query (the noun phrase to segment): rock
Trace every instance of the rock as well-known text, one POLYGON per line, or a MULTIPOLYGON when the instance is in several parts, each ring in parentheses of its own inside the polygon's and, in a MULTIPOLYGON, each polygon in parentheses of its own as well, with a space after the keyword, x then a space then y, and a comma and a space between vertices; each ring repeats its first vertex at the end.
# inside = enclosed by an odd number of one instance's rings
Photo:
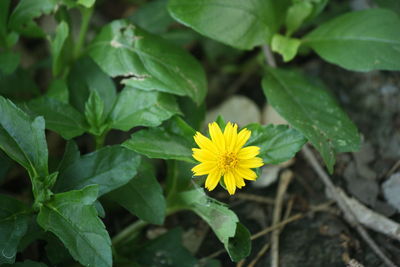
POLYGON ((396 174, 391 175, 389 179, 383 183, 382 187, 385 198, 388 202, 391 205, 396 208, 399 213, 400 211, 400 172, 394 173, 396 174))
POLYGON ((349 192, 359 200, 365 204, 372 206, 374 206, 379 193, 379 187, 377 181, 372 179, 366 179, 360 176, 358 172, 357 164, 353 161, 354 162, 350 162, 344 171, 344 177, 347 182, 347 188, 349 192))
POLYGON ((226 121, 230 121, 236 123, 241 127, 253 122, 259 123, 261 119, 260 111, 258 107, 255 102, 248 98, 244 96, 240 95, 234 95, 224 102, 218 107, 208 112, 205 120, 206 124, 215 121, 220 114, 226 121))
POLYGON ((266 125, 269 124, 288 124, 288 123, 272 106, 268 104, 266 104, 263 109, 262 114, 261 122, 266 125))
POLYGON ((279 172, 280 171, 282 167, 279 165, 267 165, 263 167, 262 166, 262 171, 260 176, 255 182, 251 183, 252 186, 256 188, 261 188, 266 187, 272 184, 276 181, 277 181, 279 172))

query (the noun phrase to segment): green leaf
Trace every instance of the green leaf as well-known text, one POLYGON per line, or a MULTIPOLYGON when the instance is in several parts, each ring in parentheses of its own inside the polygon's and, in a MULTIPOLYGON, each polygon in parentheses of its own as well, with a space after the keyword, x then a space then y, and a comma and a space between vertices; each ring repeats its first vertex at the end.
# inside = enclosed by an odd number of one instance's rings
POLYGON ((14 263, 18 245, 21 239, 25 234, 27 230, 30 216, 29 218, 27 207, 22 203, 10 197, 4 195, 0 195, 0 204, 1 202, 0 211, 0 265, 7 263, 14 263))
POLYGON ((11 0, 4 0, 0 1, 0 46, 5 46, 7 31, 7 24, 9 9, 11 0))
POLYGON ((44 117, 46 121, 46 128, 56 132, 66 139, 70 139, 74 137, 82 135, 88 127, 82 114, 78 112, 75 108, 68 104, 59 101, 53 98, 45 97, 41 97, 27 103, 27 107, 33 114, 37 116, 39 115, 44 117))
POLYGON ((202 189, 197 188, 193 190, 182 192, 176 195, 175 199, 171 201, 170 205, 177 205, 177 209, 188 209, 194 212, 210 225, 210 226, 218 238, 224 245, 232 261, 238 261, 248 256, 250 252, 250 235, 242 225, 240 225, 237 215, 223 204, 207 196, 202 189))
MULTIPOLYGON (((185 135, 178 134, 159 127, 157 127, 138 131, 132 134, 130 139, 123 143, 123 146, 134 151, 138 153, 143 154, 150 158, 170 159, 181 160, 189 162, 195 162, 192 157, 192 153, 191 149, 193 146, 192 142, 188 141, 185 135)), ((193 134, 189 136, 192 138, 193 134)))
POLYGON ((98 91, 91 91, 90 94, 88 101, 86 102, 85 109, 85 116, 90 128, 89 132, 95 135, 99 136, 103 134, 107 127, 105 114, 104 113, 104 103, 97 92, 98 91))
POLYGON ((313 5, 309 2, 304 1, 300 1, 294 3, 288 8, 286 16, 286 34, 289 36, 299 28, 307 18, 308 17, 309 17, 313 10, 313 5))
POLYGON ((0 184, 4 181, 7 176, 7 174, 10 169, 13 165, 13 161, 1 150, 0 151, 0 167, 1 165, 0 172, 0 184))
POLYGON ((67 249, 63 244, 60 239, 59 239, 53 234, 49 232, 47 232, 45 239, 47 243, 45 247, 46 255, 52 265, 55 266, 63 264, 63 265, 67 265, 68 263, 72 265, 73 261, 73 260, 67 249))
POLYGON ((111 241, 103 223, 98 217, 93 204, 97 197, 98 187, 94 185, 85 187, 81 190, 70 191, 65 193, 55 194, 51 200, 42 206, 38 215, 37 220, 40 226, 53 233, 60 239, 71 254, 74 259, 87 266, 91 266, 108 267, 112 266, 112 262, 111 241))
POLYGON ((39 262, 28 260, 23 261, 25 262, 17 262, 13 264, 7 264, 2 266, 6 267, 10 267, 8 266, 17 267, 47 267, 47 265, 41 262, 39 262))
POLYGON ((397 0, 374 0, 375 3, 380 7, 384 8, 389 9, 398 13, 399 15, 400 13, 400 2, 397 0))
POLYGON ((66 145, 63 157, 59 164, 57 169, 59 173, 63 173, 65 170, 67 168, 75 162, 79 160, 80 156, 79 148, 78 147, 74 140, 69 140, 66 145))
POLYGON ((198 106, 194 105, 194 102, 190 99, 186 97, 179 97, 178 100, 179 106, 182 111, 184 115, 185 120, 192 128, 196 129, 200 129, 202 126, 203 122, 205 118, 206 110, 206 106, 204 101, 202 105, 198 106))
POLYGON ((154 127, 160 125, 163 121, 168 119, 172 116, 180 113, 179 108, 174 97, 171 95, 154 91, 145 91, 138 89, 129 87, 125 87, 121 93, 118 96, 115 107, 110 116, 111 123, 110 128, 119 129, 125 131, 129 130, 136 126, 145 126, 154 127))
POLYGON ((147 2, 138 9, 133 15, 128 18, 133 23, 138 26, 151 33, 155 34, 159 34, 166 33, 169 26, 175 21, 171 17, 167 11, 167 6, 168 0, 154 0, 156 1, 147 2))
POLYGON ((94 5, 96 0, 61 0, 61 2, 69 8, 80 8, 84 7, 85 8, 90 8, 94 5))
POLYGON ((63 103, 68 104, 69 102, 69 95, 68 88, 67 84, 65 80, 58 79, 54 79, 50 84, 46 93, 46 95, 47 97, 55 99, 63 103))
POLYGON ((54 11, 58 8, 58 4, 56 0, 21 0, 13 11, 9 19, 9 27, 14 30, 22 34, 32 37, 44 37, 45 35, 44 31, 35 23, 34 19, 39 17, 44 14, 48 14, 54 11))
POLYGON ((333 97, 329 94, 322 84, 313 79, 308 79, 297 72, 285 70, 269 68, 267 76, 263 79, 262 84, 264 92, 272 106, 276 109, 279 114, 287 120, 290 124, 304 135, 316 148, 321 154, 327 166, 330 173, 332 173, 335 160, 335 153, 344 152, 355 151, 359 150, 360 142, 360 137, 356 127, 341 108, 337 104, 333 97))
POLYGON ((68 79, 68 83, 70 102, 78 111, 84 113, 86 103, 90 95, 90 91, 96 91, 104 103, 104 114, 107 116, 113 108, 116 98, 116 88, 111 78, 105 73, 104 73, 96 63, 88 57, 84 57, 75 62, 75 63, 71 69, 68 79))
POLYGON ((182 238, 183 230, 180 228, 175 228, 160 236, 155 239, 148 242, 135 253, 135 258, 137 262, 143 266, 172 266, 187 267, 198 266, 196 258, 194 258, 186 248, 182 246, 182 238))
POLYGON ((32 97, 39 96, 40 92, 38 87, 35 83, 30 74, 25 70, 21 68, 17 68, 12 74, 8 75, 4 75, 0 71, 0 94, 5 97, 12 99, 16 99, 20 101, 24 99, 31 99, 32 97))
POLYGON ((183 0, 170 0, 168 6, 170 14, 179 22, 192 28, 198 32, 208 37, 240 49, 251 49, 256 46, 268 43, 274 33, 277 32, 282 22, 287 7, 290 1, 258 0, 249 1, 247 0, 193 0, 189 1, 183 0))
POLYGON ((149 163, 144 160, 138 170, 138 174, 125 185, 108 194, 111 198, 130 212, 145 221, 155 224, 163 224, 166 213, 166 204, 161 187, 156 178, 154 167, 149 163))
POLYGON ((87 8, 90 8, 94 5, 96 0, 80 0, 76 1, 79 2, 77 3, 87 8))
POLYGON ((123 76, 125 79, 121 82, 127 85, 146 90, 155 90, 183 96, 186 95, 190 97, 198 104, 202 103, 205 97, 207 90, 207 84, 204 71, 196 59, 183 49, 174 45, 163 39, 155 35, 148 33, 129 23, 123 20, 118 20, 104 27, 92 43, 89 48, 90 55, 105 72, 111 76, 123 76))
POLYGON ((251 236, 249 231, 243 224, 239 223, 237 223, 236 230, 234 237, 230 238, 228 242, 228 249, 232 261, 237 262, 245 258, 250 255, 251 249, 251 244, 250 240, 251 236))
POLYGON ((12 73, 15 71, 19 64, 20 60, 20 55, 11 51, 7 51, 3 52, 0 52, 0 71, 7 75, 12 73))
POLYGON ((263 158, 264 164, 278 164, 289 160, 295 156, 295 155, 307 141, 301 133, 296 130, 285 125, 267 125, 251 124, 246 126, 247 129, 251 131, 251 137, 245 146, 256 146, 260 147, 260 153, 259 157, 263 158))
POLYGON ((99 196, 111 191, 127 183, 136 175, 138 167, 140 163, 140 156, 134 152, 117 145, 109 147, 108 146, 89 154, 82 156, 67 167, 60 173, 56 184, 54 188, 54 192, 64 192, 73 189, 80 189, 88 185, 96 184, 99 185, 99 196))
POLYGON ((276 52, 282 55, 285 63, 293 59, 296 55, 301 42, 299 39, 292 38, 283 36, 279 34, 275 34, 272 39, 271 47, 272 51, 276 52))
POLYGON ((370 9, 349 13, 338 17, 322 25, 313 31, 304 38, 303 43, 313 48, 322 58, 331 63, 336 64, 346 69, 358 71, 383 70, 400 70, 400 19, 398 15, 389 10, 379 9, 370 9))
POLYGON ((69 29, 68 24, 64 21, 63 21, 56 27, 55 38, 50 43, 51 52, 52 56, 52 71, 54 76, 56 76, 60 75, 63 69, 67 63, 63 57, 63 50, 64 44, 69 34, 69 29))
POLYGON ((43 117, 37 117, 32 121, 30 117, 10 101, 0 96, 0 148, 10 157, 27 169, 32 179, 38 175, 42 177, 48 176, 48 156, 47 145, 44 132, 45 124, 43 117))

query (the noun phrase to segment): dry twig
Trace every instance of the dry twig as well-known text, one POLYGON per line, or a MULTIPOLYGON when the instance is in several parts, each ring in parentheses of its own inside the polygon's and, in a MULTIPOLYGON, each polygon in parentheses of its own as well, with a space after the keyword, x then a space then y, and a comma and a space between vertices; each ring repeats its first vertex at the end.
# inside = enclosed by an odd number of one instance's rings
MULTIPOLYGON (((275 225, 279 223, 281 219, 281 214, 284 196, 291 181, 293 177, 293 173, 289 170, 287 170, 282 173, 275 202, 274 210, 273 215, 273 220, 272 224, 275 225)), ((273 230, 271 238, 271 267, 278 267, 279 263, 279 240, 280 228, 273 230)))
POLYGON ((364 240, 386 265, 392 267, 396 266, 382 251, 364 228, 358 221, 351 208, 341 196, 332 182, 330 178, 323 169, 311 151, 307 146, 304 146, 302 151, 306 159, 309 163, 330 192, 333 198, 343 212, 348 223, 353 226, 364 240))
POLYGON ((314 207, 311 207, 310 211, 306 213, 299 213, 292 216, 276 224, 266 228, 262 230, 251 236, 251 240, 254 240, 269 233, 274 230, 282 227, 289 223, 296 221, 305 217, 308 215, 318 211, 322 211, 327 209, 327 208, 334 202, 330 201, 314 207))

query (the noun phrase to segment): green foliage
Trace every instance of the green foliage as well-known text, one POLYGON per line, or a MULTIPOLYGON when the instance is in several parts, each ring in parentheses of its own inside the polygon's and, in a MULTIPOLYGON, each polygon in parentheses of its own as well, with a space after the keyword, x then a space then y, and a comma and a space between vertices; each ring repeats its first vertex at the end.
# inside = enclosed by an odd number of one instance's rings
POLYGON ((133 214, 145 221, 156 224, 163 224, 166 213, 166 204, 161 187, 156 178, 154 168, 150 163, 143 161, 138 171, 138 174, 125 185, 114 191, 109 194, 109 197, 133 214))
POLYGON ((136 126, 145 126, 154 127, 160 125, 164 120, 168 119, 175 114, 179 114, 180 112, 174 96, 156 91, 145 91, 138 89, 129 87, 125 87, 119 95, 115 105, 115 107, 110 115, 111 125, 112 128, 126 131, 136 126))
POLYGON ((388 10, 380 9, 370 9, 366 10, 349 13, 336 18, 320 26, 305 37, 304 44, 313 48, 323 59, 347 69, 356 71, 385 70, 400 70, 400 19, 398 15, 388 10))
POLYGON ((356 127, 347 116, 340 108, 332 97, 326 90, 322 84, 312 80, 294 71, 269 68, 267 74, 262 82, 264 92, 271 104, 289 123, 303 134, 314 146, 321 154, 330 172, 332 173, 335 160, 335 154, 341 152, 358 151, 360 146, 360 137, 356 127))
POLYGON ((32 260, 27 260, 23 262, 17 262, 13 264, 8 264, 2 265, 7 267, 9 266, 16 267, 47 267, 47 265, 43 263, 39 262, 31 261, 32 260))
POLYGON ((398 13, 399 15, 400 13, 400 2, 396 0, 374 0, 378 6, 384 8, 389 9, 398 13))
POLYGON ((202 189, 197 188, 191 190, 182 192, 171 200, 172 204, 171 205, 177 209, 186 209, 191 210, 208 223, 218 238, 224 245, 232 261, 238 261, 248 256, 249 255, 251 246, 250 241, 250 234, 239 222, 238 218, 235 213, 228 208, 223 204, 207 196, 202 189))
POLYGON ((53 74, 54 76, 58 76, 61 72, 63 68, 63 66, 67 63, 63 57, 67 53, 62 53, 63 51, 62 50, 64 46, 66 40, 69 34, 69 28, 68 24, 64 21, 63 21, 57 26, 54 40, 50 42, 51 48, 51 52, 53 56, 52 61, 52 68, 53 74))
POLYGON ((0 200, 1 204, 0 211, 0 265, 6 263, 14 263, 18 245, 21 239, 25 234, 27 230, 28 226, 29 218, 28 211, 27 207, 15 199, 4 195, 0 195, 0 200))
POLYGON ((126 21, 116 21, 104 27, 92 43, 90 47, 90 54, 93 59, 108 74, 112 76, 121 76, 125 78, 122 82, 127 85, 139 88, 145 90, 156 90, 178 95, 186 95, 192 98, 196 103, 200 104, 204 99, 207 90, 206 85, 205 74, 199 63, 189 54, 184 50, 171 44, 159 37, 146 32, 131 24, 126 21))
POLYGON ((296 55, 299 47, 301 43, 302 42, 298 39, 286 37, 279 34, 275 34, 272 39, 271 43, 271 47, 272 51, 276 52, 282 55, 285 63, 293 59, 296 55))
POLYGON ((48 154, 44 130, 44 120, 42 117, 38 117, 33 120, 25 113, 10 101, 0 96, 0 124, 0 148, 10 157, 16 161, 26 169, 30 173, 31 177, 35 177, 39 176, 44 177, 48 175, 47 153, 48 154))
MULTIPOLYGON (((180 211, 193 212, 208 224, 227 251, 232 261, 239 261, 249 256, 251 248, 250 234, 232 209, 207 195, 202 188, 205 177, 192 179, 195 161, 192 156, 196 131, 203 132, 207 106, 218 104, 221 95, 228 95, 235 90, 223 87, 232 83, 234 87, 254 78, 254 71, 267 69, 260 88, 253 82, 241 92, 253 97, 262 88, 269 103, 290 125, 246 125, 252 134, 246 146, 260 146, 260 156, 266 164, 278 164, 292 159, 308 140, 319 152, 332 174, 337 153, 359 150, 360 136, 356 127, 319 80, 288 69, 313 60, 313 50, 324 60, 349 70, 361 71, 380 70, 400 70, 400 23, 398 2, 391 0, 374 0, 382 9, 371 9, 343 14, 331 13, 333 18, 319 26, 327 0, 180 0, 124 1, 129 11, 107 21, 106 1, 84 0, 21 0, 12 5, 10 0, 0 0, 0 165, 0 181, 24 187, 11 192, 29 204, 23 204, 13 198, 0 194, 0 263, 15 266, 46 266, 42 263, 30 261, 14 263, 17 251, 27 250, 33 244, 39 247, 39 256, 51 265, 74 264, 74 260, 85 266, 113 266, 133 266, 157 266, 165 263, 171 266, 193 266, 201 263, 182 246, 182 230, 177 228, 146 242, 140 232, 147 224, 163 224, 168 216, 180 211), (25 168, 31 183, 20 182, 27 176, 23 171, 8 177, 10 167, 20 168, 13 161, 25 168), (131 225, 122 219, 126 210, 140 219, 131 225), (91 16, 101 9, 105 19, 92 23, 91 16), (275 64, 271 58, 269 48, 284 58, 275 64), (210 76, 210 95, 205 102, 208 86, 204 66, 210 76), (266 57, 275 68, 265 66, 261 56, 266 57), (106 229, 99 215, 104 219, 110 229, 106 229), (179 27, 174 20, 189 27, 179 27), (114 234, 112 242, 108 231, 114 234), (237 76, 236 82, 230 79, 237 76)), ((219 116, 217 122, 223 129, 227 123, 219 116)), ((168 220, 167 229, 175 220, 168 220)))
POLYGON ((138 167, 140 163, 140 157, 135 153, 123 147, 116 145, 117 146, 105 147, 94 152, 80 157, 70 161, 69 165, 63 164, 63 170, 60 171, 59 178, 53 189, 57 192, 63 192, 75 189, 81 189, 88 185, 99 184, 99 196, 109 192, 127 183, 136 175, 138 167))
POLYGON ((311 2, 309 1, 299 1, 294 3, 288 8, 286 16, 286 32, 289 36, 299 28, 307 18, 308 17, 309 17, 313 10, 313 6, 311 2))
POLYGON ((176 116, 166 128, 151 128, 139 131, 131 135, 131 139, 127 140, 123 145, 128 148, 141 154, 143 154, 150 158, 171 159, 180 160, 190 162, 194 162, 191 149, 194 145, 192 137, 195 133, 195 131, 181 119, 176 116))
POLYGON ((155 34, 161 34, 166 33, 170 24, 174 21, 167 11, 167 6, 168 0, 155 0, 146 3, 139 8, 129 19, 133 23, 144 29, 149 32, 155 34))
POLYGON ((96 91, 98 95, 104 102, 104 114, 107 115, 113 108, 117 93, 116 92, 115 86, 111 78, 105 73, 101 69, 94 61, 87 57, 83 57, 75 62, 72 67, 69 75, 68 76, 69 101, 77 110, 83 113, 85 110, 85 106, 92 91, 96 91))
POLYGON ((90 128, 89 127, 89 132, 95 135, 102 135, 108 126, 105 124, 106 118, 104 111, 104 106, 105 106, 104 102, 97 92, 98 91, 91 91, 88 99, 85 105, 85 116, 90 128))
POLYGON ((147 266, 158 266, 162 265, 187 267, 196 266, 196 259, 191 255, 187 249, 183 247, 181 243, 183 231, 181 228, 175 228, 162 235, 155 239, 148 242, 136 252, 136 260, 140 265, 147 266))
POLYGON ((247 145, 251 145, 260 147, 260 156, 263 160, 265 164, 278 164, 287 161, 294 157, 296 153, 300 150, 307 140, 300 132, 285 125, 268 125, 262 126, 258 124, 252 124, 245 127, 253 132, 252 133, 251 137, 247 143, 247 145))
POLYGON ((190 1, 180 0, 170 0, 168 6, 170 14, 179 22, 192 28, 202 34, 211 38, 240 49, 251 49, 255 46, 267 43, 278 29, 282 22, 282 18, 286 10, 289 1, 286 0, 277 2, 272 0, 257 0, 253 1, 241 0, 194 0, 190 1))
POLYGON ((45 33, 42 28, 39 27, 34 20, 35 18, 39 17, 44 14, 48 14, 56 10, 57 6, 57 0, 21 0, 11 14, 9 21, 9 27, 19 33, 32 37, 44 37, 45 33))
POLYGON ((40 226, 53 233, 60 239, 71 254, 73 258, 85 265, 100 266, 112 266, 111 242, 107 231, 99 218, 93 204, 97 197, 98 189, 98 185, 92 185, 79 190, 66 192, 66 193, 55 194, 50 201, 46 202, 40 209, 37 219, 40 226))
POLYGON ((0 72, 2 72, 7 75, 8 75, 14 72, 18 66, 20 59, 20 55, 17 53, 16 53, 9 51, 5 51, 7 52, 0 53, 0 72))
POLYGON ((87 124, 83 115, 70 105, 62 102, 54 98, 46 97, 41 97, 28 102, 27 105, 28 111, 35 116, 39 116, 40 115, 44 116, 46 123, 46 128, 56 132, 66 139, 70 139, 74 137, 82 135, 87 129, 87 124))

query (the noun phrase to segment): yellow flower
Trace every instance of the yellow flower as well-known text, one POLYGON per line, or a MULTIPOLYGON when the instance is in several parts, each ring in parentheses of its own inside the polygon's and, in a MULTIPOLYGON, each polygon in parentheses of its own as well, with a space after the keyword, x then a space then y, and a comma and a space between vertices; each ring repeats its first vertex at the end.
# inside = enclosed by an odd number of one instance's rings
POLYGON ((217 123, 213 122, 208 125, 211 140, 200 133, 196 132, 194 139, 197 144, 200 148, 193 148, 193 157, 201 163, 195 166, 192 170, 195 176, 208 175, 204 186, 210 191, 215 188, 223 175, 225 186, 231 196, 235 193, 236 187, 241 188, 245 185, 244 180, 255 180, 257 177, 256 173, 251 169, 263 166, 262 158, 256 157, 259 154, 260 148, 256 146, 243 147, 251 135, 251 131, 245 128, 238 133, 237 132, 238 125, 228 122, 223 133, 217 123))

